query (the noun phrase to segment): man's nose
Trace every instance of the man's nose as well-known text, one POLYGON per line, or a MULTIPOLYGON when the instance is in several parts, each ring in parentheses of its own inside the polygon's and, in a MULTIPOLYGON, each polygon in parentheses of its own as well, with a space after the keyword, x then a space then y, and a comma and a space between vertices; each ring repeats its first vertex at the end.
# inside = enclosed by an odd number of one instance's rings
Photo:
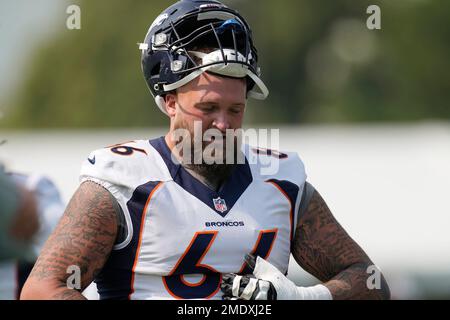
POLYGON ((213 122, 213 127, 218 129, 219 130, 224 133, 226 133, 226 130, 231 128, 231 123, 228 117, 224 114, 221 114, 217 116, 213 122))

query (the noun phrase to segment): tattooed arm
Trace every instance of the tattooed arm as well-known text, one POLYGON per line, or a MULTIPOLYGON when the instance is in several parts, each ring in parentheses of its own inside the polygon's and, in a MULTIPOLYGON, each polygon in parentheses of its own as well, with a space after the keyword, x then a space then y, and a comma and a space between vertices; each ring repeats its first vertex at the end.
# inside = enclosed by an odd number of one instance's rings
POLYGON ((304 214, 300 218, 297 225, 295 238, 293 242, 292 253, 296 261, 307 271, 323 282, 330 291, 334 299, 390 299, 389 287, 381 273, 381 288, 370 290, 367 285, 367 281, 371 274, 367 273, 367 268, 374 264, 360 247, 346 232, 335 219, 320 194, 315 190, 304 214))
POLYGON ((47 241, 33 269, 22 290, 21 299, 56 299, 60 300, 67 299, 85 299, 81 293, 92 281, 96 275, 102 268, 112 250, 117 234, 117 215, 113 204, 115 200, 107 190, 92 182, 84 182, 75 193, 57 227, 47 241), (67 279, 72 273, 67 273, 69 266, 78 266, 81 272, 81 290, 67 288, 67 279))

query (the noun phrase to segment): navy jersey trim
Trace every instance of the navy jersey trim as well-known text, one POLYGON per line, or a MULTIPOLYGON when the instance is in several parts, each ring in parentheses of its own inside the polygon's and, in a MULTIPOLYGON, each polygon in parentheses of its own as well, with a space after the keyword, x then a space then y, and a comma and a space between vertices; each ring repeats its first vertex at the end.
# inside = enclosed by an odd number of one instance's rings
POLYGON ((185 190, 204 203, 221 216, 224 217, 229 213, 231 209, 253 180, 251 170, 247 159, 245 159, 245 164, 237 164, 229 177, 218 191, 212 190, 194 177, 180 164, 172 162, 171 151, 167 145, 164 136, 150 141, 150 144, 158 151, 165 163, 171 175, 173 180, 185 190), (219 198, 224 201, 227 209, 223 211, 217 209, 214 200, 219 198))
POLYGON ((289 201, 291 206, 290 217, 291 225, 290 236, 291 244, 292 244, 295 227, 294 222, 295 224, 295 206, 297 199, 299 190, 299 186, 289 181, 283 180, 270 179, 265 182, 267 182, 272 183, 278 186, 278 187, 287 197, 289 201))
POLYGON ((26 281, 34 266, 35 262, 19 261, 17 262, 16 263, 16 280, 17 284, 16 291, 16 299, 19 300, 21 293, 21 292, 26 281))
POLYGON ((125 248, 112 251, 104 267, 95 280, 101 300, 111 299, 118 300, 127 300, 133 292, 133 268, 139 244, 140 233, 143 217, 147 201, 152 193, 158 186, 162 182, 156 181, 151 181, 136 188, 131 198, 127 203, 127 207, 129 211, 133 228, 133 235, 131 241, 125 248))

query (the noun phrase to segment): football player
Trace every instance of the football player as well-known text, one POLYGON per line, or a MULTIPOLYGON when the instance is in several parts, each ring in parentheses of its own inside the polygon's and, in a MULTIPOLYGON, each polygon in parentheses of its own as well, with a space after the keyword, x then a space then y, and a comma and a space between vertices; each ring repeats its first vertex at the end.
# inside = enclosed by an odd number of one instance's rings
POLYGON ((0 263, 11 259, 28 257, 31 253, 30 244, 38 229, 38 221, 36 201, 33 193, 24 188, 16 185, 9 176, 5 173, 4 169, 0 164, 0 257, 0 263))
POLYGON ((22 292, 23 299, 84 299, 80 292, 95 278, 101 299, 388 299, 389 289, 383 277, 379 288, 371 290, 366 284, 369 275, 366 271, 373 263, 336 221, 319 193, 307 182, 303 164, 296 153, 259 149, 237 143, 238 137, 227 134, 241 129, 248 98, 264 99, 269 95, 258 66, 258 57, 250 27, 239 13, 217 1, 182 0, 165 10, 151 25, 143 43, 139 47, 142 52, 142 68, 146 81, 158 107, 171 120, 168 132, 164 137, 125 142, 92 152, 82 165, 80 185, 69 204, 59 225, 46 244, 22 292), (286 277, 291 254, 300 265, 324 283, 310 287, 299 287, 286 277), (71 264, 81 268, 81 288, 77 290, 66 287, 67 269, 71 264), (214 162, 197 158, 200 143, 200 155, 214 145, 214 162), (264 164, 277 162, 278 171, 268 174, 262 171, 264 164), (218 136, 206 141, 197 136, 214 129, 218 136), (219 142, 224 136, 227 143, 221 148, 219 142))
MULTIPOLYGON (((17 299, 20 295, 21 289, 33 266, 45 242, 61 217, 64 211, 65 206, 61 198, 58 190, 51 180, 45 177, 38 175, 28 175, 15 173, 8 173, 8 177, 20 188, 30 194, 36 206, 36 232, 30 237, 29 250, 23 250, 19 256, 11 257, 0 264, 0 277, 2 280, 0 283, 0 300, 8 300, 17 299)), ((20 223, 26 227, 34 222, 29 218, 20 223)))

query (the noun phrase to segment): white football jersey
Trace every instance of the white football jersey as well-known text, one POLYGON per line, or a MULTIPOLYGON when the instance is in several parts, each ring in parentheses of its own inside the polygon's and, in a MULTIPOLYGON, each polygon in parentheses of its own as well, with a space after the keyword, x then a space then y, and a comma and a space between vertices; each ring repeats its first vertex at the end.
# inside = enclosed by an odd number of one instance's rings
POLYGON ((133 141, 94 151, 82 165, 80 180, 96 182, 106 188, 116 198, 124 213, 127 224, 127 237, 123 242, 115 245, 113 251, 96 281, 101 299, 221 299, 220 283, 224 273, 250 273, 244 262, 245 254, 252 253, 265 258, 282 272, 287 273, 291 248, 301 196, 306 178, 304 166, 296 153, 282 153, 252 148, 244 144, 242 150, 245 155, 245 164, 239 164, 217 192, 212 190, 189 174, 185 168, 172 161, 171 152, 163 137, 149 141, 145 140, 133 141), (264 166, 278 160, 279 167, 275 174, 264 175, 264 166))

